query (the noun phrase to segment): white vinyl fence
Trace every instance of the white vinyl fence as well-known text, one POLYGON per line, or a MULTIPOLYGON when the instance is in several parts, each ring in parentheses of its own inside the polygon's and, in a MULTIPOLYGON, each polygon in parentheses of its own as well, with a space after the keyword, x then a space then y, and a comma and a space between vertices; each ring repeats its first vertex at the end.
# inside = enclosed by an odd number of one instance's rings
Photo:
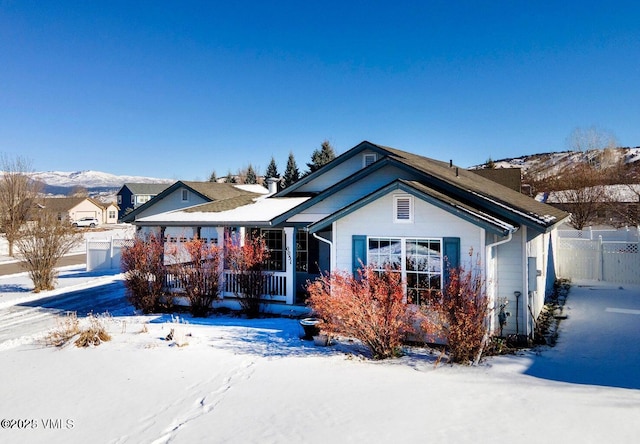
POLYGON ((559 276, 563 278, 595 280, 626 284, 640 284, 640 255, 639 248, 640 228, 625 228, 617 230, 559 230, 557 250, 558 270, 559 276))
POLYGON ((109 239, 88 239, 86 245, 86 257, 87 271, 107 269, 113 269, 120 268, 121 252, 125 245, 131 245, 132 239, 117 239, 111 238, 109 239))

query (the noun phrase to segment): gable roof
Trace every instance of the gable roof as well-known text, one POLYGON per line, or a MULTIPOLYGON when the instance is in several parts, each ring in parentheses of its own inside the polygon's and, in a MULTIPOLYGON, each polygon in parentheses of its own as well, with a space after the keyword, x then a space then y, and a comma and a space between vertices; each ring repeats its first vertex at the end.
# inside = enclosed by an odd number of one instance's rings
POLYGON ((203 226, 244 225, 259 226, 273 226, 273 219, 308 199, 308 197, 271 198, 252 198, 248 201, 248 196, 238 196, 228 199, 202 204, 184 209, 180 209, 160 214, 145 217, 135 221, 138 225, 152 225, 181 226, 185 224, 196 224, 203 226))
MULTIPOLYGON (((446 162, 436 160, 397 149, 364 141, 315 172, 276 195, 296 194, 296 190, 316 177, 334 168, 340 163, 366 150, 371 150, 380 154, 381 158, 366 168, 361 169, 335 185, 323 191, 310 199, 300 208, 294 209, 298 211, 307 208, 359 179, 370 172, 387 165, 394 165, 406 170, 411 170, 421 177, 416 183, 427 187, 434 193, 451 198, 461 204, 478 209, 506 220, 536 228, 545 231, 568 217, 568 213, 549 205, 543 204, 517 191, 475 173, 446 162)), ((283 220, 293 214, 282 215, 283 220)))
POLYGON ((118 193, 119 195, 121 190, 126 187, 132 194, 139 195, 156 195, 160 193, 172 185, 169 183, 125 183, 118 193))
MULTIPOLYGON (((260 196, 260 194, 250 191, 228 183, 185 181, 177 181, 147 202, 133 210, 121 219, 125 222, 130 222, 134 221, 136 216, 176 191, 182 188, 186 189, 197 195, 206 202, 226 202, 226 208, 228 209, 233 205, 240 206, 241 202, 247 203, 260 196), (232 203, 234 198, 241 200, 232 203)), ((203 204, 195 206, 198 207, 203 204)))
POLYGON ((504 235, 517 230, 517 226, 508 221, 486 212, 481 208, 473 207, 464 202, 455 199, 430 188, 419 182, 397 179, 330 215, 308 226, 310 232, 317 232, 330 225, 335 221, 374 201, 390 192, 398 190, 415 196, 459 217, 484 228, 497 234, 504 235))
POLYGON ((88 201, 102 209, 106 208, 103 204, 91 198, 87 197, 53 197, 49 198, 43 198, 43 206, 47 209, 57 212, 66 212, 72 209, 83 202, 88 201))

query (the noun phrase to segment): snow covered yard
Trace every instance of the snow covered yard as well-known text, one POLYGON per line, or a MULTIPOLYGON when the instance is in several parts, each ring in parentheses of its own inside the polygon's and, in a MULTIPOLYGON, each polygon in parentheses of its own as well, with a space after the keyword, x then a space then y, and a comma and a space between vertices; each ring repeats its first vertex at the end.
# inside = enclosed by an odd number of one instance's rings
MULTIPOLYGON (((434 366, 436 356, 421 348, 410 348, 401 359, 378 362, 363 359, 357 346, 344 340, 332 347, 319 347, 300 339, 302 331, 297 320, 284 318, 249 320, 228 316, 215 316, 205 319, 159 315, 140 316, 125 308, 104 320, 113 339, 95 348, 79 349, 71 344, 59 349, 44 346, 36 334, 31 341, 0 343, 0 359, 3 376, 0 380, 0 419, 23 421, 19 423, 3 422, 0 442, 84 443, 89 442, 122 443, 271 442, 275 443, 374 442, 487 442, 496 440, 522 443, 547 441, 572 442, 637 442, 640 431, 640 331, 640 288, 620 289, 612 285, 586 284, 573 286, 566 309, 570 318, 562 322, 558 346, 516 355, 491 358, 478 367, 434 366), (166 340, 172 328, 174 338, 166 340)), ((2 278, 4 300, 12 300, 11 289, 17 289, 14 302, 31 300, 30 308, 39 297, 24 291, 28 284, 23 275, 2 278)), ((75 275, 73 289, 100 279, 102 284, 121 279, 119 274, 81 277, 77 268, 61 272, 75 275)), ((20 330, 20 325, 3 325, 2 316, 12 306, 8 301, 0 312, 0 328, 20 330)), ((123 296, 119 286, 113 297, 123 296)))

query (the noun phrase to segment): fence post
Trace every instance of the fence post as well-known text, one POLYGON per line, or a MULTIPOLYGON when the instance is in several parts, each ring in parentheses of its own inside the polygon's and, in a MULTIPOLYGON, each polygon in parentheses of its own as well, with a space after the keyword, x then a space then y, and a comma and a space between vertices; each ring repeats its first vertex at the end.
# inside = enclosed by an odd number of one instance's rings
POLYGON ((603 273, 604 261, 603 240, 601 235, 599 236, 598 237, 598 259, 597 263, 598 267, 597 274, 597 280, 599 281, 603 281, 604 279, 603 273))

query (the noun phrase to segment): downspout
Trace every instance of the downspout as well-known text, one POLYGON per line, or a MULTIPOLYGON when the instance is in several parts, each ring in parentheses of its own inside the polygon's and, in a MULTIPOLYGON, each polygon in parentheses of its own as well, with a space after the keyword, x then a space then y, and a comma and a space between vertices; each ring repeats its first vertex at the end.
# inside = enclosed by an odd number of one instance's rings
POLYGON ((329 245, 330 251, 330 269, 333 269, 332 259, 333 255, 333 242, 329 240, 322 237, 318 236, 316 232, 313 232, 312 234, 314 238, 325 243, 329 245))
MULTIPOLYGON (((486 255, 487 261, 491 256, 491 249, 500 245, 507 243, 511 241, 513 237, 513 233, 519 229, 516 226, 508 231, 507 238, 490 244, 486 245, 486 255)), ((485 347, 488 342, 489 338, 489 329, 487 329, 482 341, 482 344, 474 362, 476 366, 479 362, 485 347)), ((492 301, 495 306, 495 294, 492 301)))

